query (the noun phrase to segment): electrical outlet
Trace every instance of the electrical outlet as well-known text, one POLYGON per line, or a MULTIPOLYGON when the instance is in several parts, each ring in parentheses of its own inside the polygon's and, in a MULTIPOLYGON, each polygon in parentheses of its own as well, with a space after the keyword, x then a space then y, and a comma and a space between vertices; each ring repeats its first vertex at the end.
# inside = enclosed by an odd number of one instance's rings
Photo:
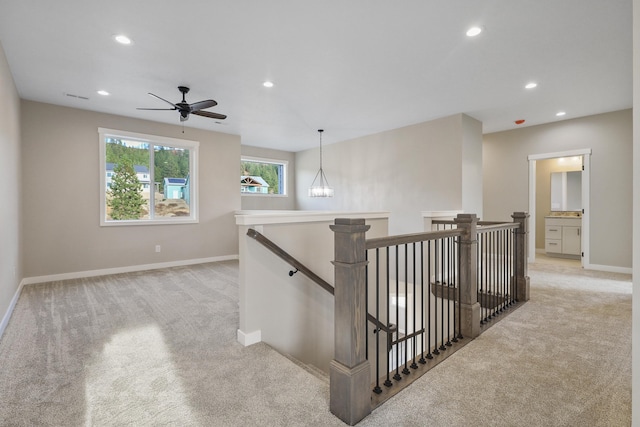
POLYGON ((161 247, 160 245, 156 245, 155 247, 155 251, 156 253, 160 253, 161 251, 161 247))

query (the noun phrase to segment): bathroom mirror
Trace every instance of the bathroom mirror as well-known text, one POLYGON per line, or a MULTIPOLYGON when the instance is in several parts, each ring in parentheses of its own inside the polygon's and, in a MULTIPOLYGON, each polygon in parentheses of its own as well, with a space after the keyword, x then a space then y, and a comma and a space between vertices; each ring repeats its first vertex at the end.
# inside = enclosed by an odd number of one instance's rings
POLYGON ((551 173, 551 211, 581 211, 582 207, 582 185, 581 181, 582 171, 570 171, 568 172, 555 172, 551 173))

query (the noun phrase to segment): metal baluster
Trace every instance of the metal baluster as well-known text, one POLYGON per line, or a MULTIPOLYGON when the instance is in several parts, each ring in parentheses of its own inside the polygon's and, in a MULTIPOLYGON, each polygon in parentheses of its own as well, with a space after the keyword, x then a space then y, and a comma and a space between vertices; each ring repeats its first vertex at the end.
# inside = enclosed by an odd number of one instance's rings
POLYGON ((450 237, 446 239, 447 251, 447 268, 448 274, 447 289, 447 339, 446 346, 453 346, 450 340, 451 336, 451 313, 450 315, 451 308, 450 289, 451 291, 452 275, 451 263, 452 259, 451 244, 452 238, 450 237))
POLYGON ((502 297, 501 289, 500 258, 500 230, 496 230, 495 235, 496 233, 496 248, 495 253, 496 253, 495 257, 496 269, 496 318, 502 311, 502 304, 499 297, 502 297))
MULTIPOLYGON (((365 309, 366 313, 369 313, 368 307, 369 305, 368 293, 369 283, 369 268, 368 257, 369 255, 368 251, 365 251, 365 260, 366 264, 365 271, 365 309)), ((368 349, 369 345, 368 323, 368 319, 365 317, 364 331, 368 331, 365 335, 365 359, 369 361, 369 353, 368 349)))
POLYGON ((395 361, 396 367, 396 372, 393 377, 395 380, 399 380, 402 378, 399 373, 400 359, 399 348, 400 350, 400 330, 399 307, 399 246, 395 245, 396 250, 395 265, 396 274, 395 277, 396 288, 395 292, 396 300, 396 338, 395 342, 396 352, 396 357, 395 361))
POLYGON ((424 342, 425 338, 424 329, 425 328, 424 321, 424 304, 425 306, 424 291, 425 284, 424 277, 424 241, 420 241, 420 264, 421 286, 421 296, 420 300, 421 314, 421 330, 423 331, 421 335, 421 355, 419 363, 426 364, 424 353, 424 342))
MULTIPOLYGON (((381 330, 376 324, 376 340, 375 338, 376 346, 376 354, 375 358, 376 370, 376 384, 373 390, 376 394, 380 394, 382 390, 380 386, 380 381, 379 368, 380 370, 379 339, 381 330)), ((376 281, 375 279, 376 287, 376 319, 380 322, 380 315, 379 311, 380 307, 380 300, 379 295, 380 279, 379 275, 380 271, 379 256, 379 248, 376 248, 375 252, 376 266, 376 281)))
MULTIPOLYGON (((445 271, 445 239, 440 239, 441 247, 441 251, 440 249, 441 255, 441 291, 444 289, 445 271)), ((438 348, 443 351, 446 350, 445 344, 444 333, 444 301, 445 299, 441 292, 441 344, 438 348)))
POLYGON ((519 240, 521 235, 516 231, 518 230, 514 230, 514 283, 515 281, 514 287, 514 291, 515 301, 518 302, 518 276, 518 265, 517 254, 515 250, 519 244, 519 240))
POLYGON ((495 254, 495 232, 491 232, 490 235, 491 240, 490 244, 491 248, 490 250, 491 254, 491 268, 492 272, 491 276, 491 283, 493 299, 492 306, 492 313, 491 317, 496 317, 496 308, 495 304, 497 301, 496 274, 496 270, 495 257, 493 254, 495 254))
POLYGON ((386 307, 386 321, 388 330, 386 334, 387 340, 387 345, 385 349, 386 361, 386 379, 384 385, 388 387, 392 386, 392 383, 390 379, 390 373, 391 369, 390 360, 390 353, 392 350, 391 344, 393 335, 391 331, 390 312, 390 262, 390 255, 389 257, 390 248, 386 247, 386 307))
POLYGON ((427 241, 427 257, 428 261, 427 268, 427 307, 428 307, 427 314, 427 352, 427 359, 432 359, 433 357, 431 350, 431 319, 432 315, 431 304, 431 272, 431 268, 432 240, 427 241))
POLYGON ((408 295, 408 260, 409 256, 408 251, 408 244, 405 244, 404 247, 405 269, 404 273, 405 281, 404 279, 405 287, 405 319, 404 323, 405 327, 404 352, 403 360, 404 358, 404 368, 402 371, 403 374, 408 375, 410 371, 407 364, 408 360, 408 348, 409 340, 408 336, 410 335, 408 329, 408 310, 409 306, 408 295))
MULTIPOLYGON (((457 288, 458 313, 458 333, 457 338, 462 339, 464 338, 461 331, 462 320, 461 299, 461 294, 460 271, 460 257, 461 245, 458 243, 456 252, 457 260, 456 264, 458 268, 458 280, 459 280, 457 288)), ((477 274, 476 279, 477 281, 477 274)))
POLYGON ((456 249, 460 246, 456 244, 455 238, 451 237, 452 245, 453 267, 452 274, 453 272, 453 283, 454 297, 453 301, 450 301, 450 304, 453 304, 453 336, 451 340, 453 343, 458 342, 458 337, 456 331, 456 309, 459 313, 460 310, 457 307, 460 301, 459 296, 459 292, 460 284, 458 283, 459 273, 459 258, 457 255, 458 253, 456 249))
POLYGON ((417 370, 418 366, 416 362, 417 348, 417 340, 416 315, 416 280, 417 282, 416 273, 416 245, 415 241, 412 245, 412 252, 413 262, 412 266, 413 272, 413 296, 412 300, 413 304, 413 334, 412 343, 413 361, 410 367, 417 370))
POLYGON ((513 256, 514 243, 513 236, 513 230, 508 230, 509 246, 508 252, 509 260, 509 285, 510 301, 510 305, 514 305, 514 299, 515 299, 512 286, 513 270, 515 258, 513 256))
POLYGON ((484 287, 486 296, 485 301, 486 311, 485 322, 490 321, 491 314, 490 301, 491 288, 490 287, 490 261, 488 257, 489 249, 490 237, 489 233, 485 233, 483 237, 485 241, 484 244, 483 256, 484 260, 483 262, 485 270, 485 282, 484 287))
POLYGON ((495 232, 496 236, 496 253, 495 257, 497 278, 496 282, 497 288, 497 295, 500 297, 496 300, 497 306, 497 315, 503 311, 502 303, 501 301, 503 296, 502 293, 502 276, 501 253, 501 230, 498 230, 495 232))
POLYGON ((501 230, 502 240, 502 249, 501 253, 503 276, 502 280, 503 294, 503 301, 502 303, 503 311, 507 309, 508 305, 507 275, 507 271, 508 263, 506 258, 507 250, 506 251, 507 246, 507 242, 506 237, 507 237, 506 230, 501 230))
POLYGON ((441 280, 439 264, 440 264, 440 253, 438 247, 438 240, 433 240, 434 252, 434 280, 436 292, 435 296, 434 307, 434 347, 433 354, 437 355, 441 354, 437 347, 438 343, 438 307, 437 290, 441 280))
POLYGON ((476 278, 478 291, 480 294, 480 301, 481 325, 485 323, 486 315, 485 300, 485 294, 483 278, 484 268, 482 260, 483 244, 484 238, 482 233, 477 233, 478 248, 476 254, 478 270, 476 278))

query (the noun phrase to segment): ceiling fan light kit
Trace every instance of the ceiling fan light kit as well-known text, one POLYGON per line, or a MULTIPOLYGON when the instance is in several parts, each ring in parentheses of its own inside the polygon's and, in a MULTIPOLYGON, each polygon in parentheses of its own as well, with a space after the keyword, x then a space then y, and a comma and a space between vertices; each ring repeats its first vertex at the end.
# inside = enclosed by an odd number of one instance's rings
POLYGON ((216 106, 217 102, 213 99, 205 100, 189 104, 186 101, 185 97, 190 89, 185 86, 178 86, 178 90, 182 93, 182 100, 175 104, 159 96, 152 93, 148 94, 163 101, 172 106, 172 108, 138 108, 138 110, 159 110, 178 111, 180 115, 180 121, 183 122, 189 119, 190 114, 221 120, 226 119, 226 115, 202 110, 216 106))

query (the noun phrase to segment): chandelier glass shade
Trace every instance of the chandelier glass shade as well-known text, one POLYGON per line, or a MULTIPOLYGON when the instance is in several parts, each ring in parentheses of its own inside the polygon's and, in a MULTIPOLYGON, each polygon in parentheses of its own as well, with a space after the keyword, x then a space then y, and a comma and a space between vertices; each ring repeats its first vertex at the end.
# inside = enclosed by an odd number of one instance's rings
POLYGON ((329 184, 323 170, 322 159, 323 161, 322 150, 322 135, 323 129, 318 130, 320 137, 320 148, 319 152, 320 158, 320 167, 308 191, 309 197, 333 197, 334 193, 333 188, 329 184))

